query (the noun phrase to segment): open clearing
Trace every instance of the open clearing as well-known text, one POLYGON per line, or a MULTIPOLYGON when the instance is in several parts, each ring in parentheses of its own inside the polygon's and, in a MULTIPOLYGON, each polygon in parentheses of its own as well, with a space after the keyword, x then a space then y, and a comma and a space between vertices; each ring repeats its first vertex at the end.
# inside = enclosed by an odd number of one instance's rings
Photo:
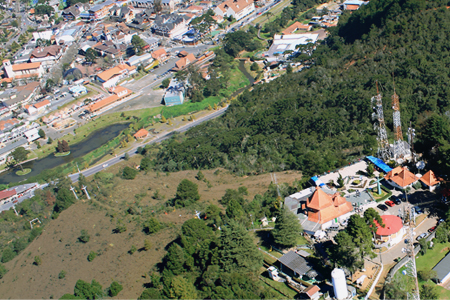
MULTIPOLYGON (((178 183, 185 178, 198 184, 201 198, 197 207, 203 207, 209 203, 216 203, 224 194, 226 189, 236 189, 241 186, 247 187, 249 194, 246 199, 252 199, 255 194, 264 193, 271 182, 270 174, 247 177, 237 177, 222 169, 218 175, 214 175, 215 170, 204 170, 203 174, 213 187, 208 188, 207 184, 194 179, 198 171, 185 171, 167 174, 153 172, 139 173, 134 180, 122 180, 115 176, 111 197, 101 202, 79 201, 61 214, 58 219, 51 221, 45 228, 44 232, 13 260, 4 265, 10 270, 4 277, 0 285, 0 293, 3 298, 27 299, 46 298, 58 298, 67 293, 73 293, 74 286, 78 278, 89 282, 94 278, 106 289, 113 280, 119 281, 125 289, 117 296, 121 298, 137 298, 150 280, 148 274, 164 256, 166 245, 175 239, 183 222, 193 217, 194 208, 180 209, 160 212, 157 218, 164 224, 164 228, 155 235, 145 235, 135 215, 125 215, 125 211, 129 205, 137 201, 135 195, 142 195, 139 203, 140 207, 151 207, 160 206, 175 195, 178 183), (138 251, 131 256, 128 252, 133 244, 139 249, 144 246, 144 239, 151 240, 152 248, 148 251, 138 251), (113 233, 118 218, 123 218, 128 230, 118 234, 113 233), (84 244, 77 241, 82 229, 88 230, 90 241, 84 244), (164 200, 153 200, 152 196, 156 188, 164 196, 164 200), (95 251, 100 254, 91 263, 86 259, 90 251, 95 251), (35 256, 40 256, 43 262, 40 266, 33 265, 35 256), (64 279, 58 279, 61 270, 68 272, 64 279)), ((295 179, 300 179, 301 175, 297 172, 290 171, 277 173, 278 183, 287 182, 291 184, 295 179)), ((106 172, 117 173, 125 166, 132 166, 139 162, 138 156, 107 169, 106 172)))

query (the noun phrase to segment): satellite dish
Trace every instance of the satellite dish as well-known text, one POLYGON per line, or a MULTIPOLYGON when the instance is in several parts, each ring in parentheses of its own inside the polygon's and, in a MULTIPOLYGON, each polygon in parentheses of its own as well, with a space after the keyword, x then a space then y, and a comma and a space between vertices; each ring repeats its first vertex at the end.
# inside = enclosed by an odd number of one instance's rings
POLYGON ((417 169, 421 170, 425 168, 425 163, 422 161, 420 161, 417 163, 416 164, 417 169))

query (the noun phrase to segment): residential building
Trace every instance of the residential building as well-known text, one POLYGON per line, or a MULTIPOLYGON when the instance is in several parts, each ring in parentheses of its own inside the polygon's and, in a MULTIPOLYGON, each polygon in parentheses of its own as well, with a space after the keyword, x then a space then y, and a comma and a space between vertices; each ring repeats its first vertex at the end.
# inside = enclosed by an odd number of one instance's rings
POLYGON ((54 34, 55 33, 51 30, 43 30, 45 31, 32 32, 34 41, 37 41, 38 39, 47 40, 51 40, 51 38, 54 34))
POLYGON ((136 68, 135 66, 131 66, 124 64, 119 64, 119 65, 98 74, 97 73, 96 79, 101 83, 103 87, 108 88, 109 88, 116 85, 118 81, 136 72, 136 68))
POLYGON ((403 190, 407 188, 412 186, 413 184, 419 180, 419 179, 416 175, 409 171, 407 167, 402 167, 398 166, 387 173, 384 178, 390 185, 396 188, 403 190))
POLYGON ((101 100, 94 103, 89 106, 89 111, 92 113, 97 112, 102 109, 103 109, 112 104, 118 101, 123 99, 128 96, 131 95, 132 91, 120 86, 114 88, 113 92, 114 94, 101 100))
POLYGON ((51 104, 49 100, 43 100, 43 101, 36 103, 32 105, 25 105, 24 107, 27 112, 31 115, 36 113, 40 113, 46 110, 47 108, 51 106, 51 104))
POLYGON ((150 53, 146 53, 140 56, 135 55, 129 58, 126 62, 129 66, 147 65, 151 63, 153 60, 152 56, 150 53))
POLYGON ((92 46, 93 49, 97 51, 99 55, 104 56, 109 55, 113 58, 119 57, 123 55, 126 51, 127 47, 127 45, 123 44, 117 44, 112 41, 105 41, 103 40, 92 46))
POLYGON ((108 0, 104 2, 103 3, 92 6, 88 11, 90 20, 99 20, 103 19, 108 16, 109 16, 110 10, 115 4, 113 0, 108 0))
POLYGON ((171 38, 182 35, 188 31, 188 26, 187 17, 176 14, 165 14, 163 15, 157 15, 152 26, 152 29, 155 34, 171 38))
POLYGON ((191 53, 190 53, 186 56, 181 58, 175 63, 175 67, 171 69, 174 71, 179 71, 184 69, 196 61, 196 60, 195 56, 191 53))
POLYGON ((32 82, 25 85, 16 87, 0 94, 0 101, 2 101, 3 106, 6 107, 11 111, 17 109, 21 105, 28 103, 32 101, 36 95, 39 89, 40 89, 39 82, 32 82))
POLYGON ((153 37, 149 37, 145 35, 139 35, 143 41, 144 40, 147 43, 148 47, 144 47, 146 51, 153 51, 157 46, 158 48, 159 40, 160 39, 153 37))
POLYGON ((295 32, 300 31, 306 32, 311 30, 312 28, 312 26, 307 24, 303 24, 297 21, 298 22, 296 22, 287 28, 281 33, 284 35, 297 33, 295 32))
POLYGON ((135 12, 127 6, 120 6, 114 5, 110 10, 110 18, 112 21, 119 22, 123 22, 127 23, 131 22, 134 18, 135 16, 135 12))
POLYGON ((292 250, 291 250, 278 259, 278 261, 280 264, 280 270, 285 273, 291 276, 300 277, 300 278, 305 275, 313 269, 312 265, 303 257, 298 254, 292 250))
POLYGON ((185 87, 183 83, 182 82, 178 82, 175 78, 172 78, 168 88, 166 90, 164 97, 164 103, 166 106, 170 106, 183 104, 185 95, 185 87))
POLYGON ((316 285, 312 285, 308 287, 302 292, 307 298, 305 299, 318 300, 322 294, 320 292, 320 288, 316 285))
POLYGON ((15 189, 11 189, 13 190, 4 190, 0 191, 0 204, 3 204, 9 202, 13 200, 17 197, 17 193, 16 193, 15 189))
POLYGON ((24 135, 28 142, 30 143, 40 138, 37 127, 32 129, 25 132, 24 131, 24 135))
POLYGON ((217 6, 214 10, 215 14, 221 16, 225 18, 232 16, 234 19, 239 20, 243 18, 255 10, 254 0, 227 0, 217 6))
POLYGON ((351 0, 347 0, 342 4, 342 8, 345 10, 353 11, 358 10, 362 5, 366 5, 370 2, 369 1, 351 0))
MULTIPOLYGON (((155 7, 154 6, 155 0, 131 0, 130 4, 134 7, 139 8, 145 8, 150 9, 154 12, 155 11, 155 7)), ((160 3, 161 13, 167 14, 171 14, 174 10, 175 6, 175 2, 172 0, 162 0, 160 3)))
POLYGON ((133 136, 137 139, 143 139, 147 137, 149 133, 148 131, 142 128, 143 129, 138 130, 133 136))
POLYGON ((79 18, 80 18, 81 13, 88 12, 89 8, 90 8, 89 4, 85 3, 77 3, 65 9, 64 9, 61 15, 65 20, 66 21, 75 20, 79 18))
POLYGON ((152 52, 152 58, 159 61, 159 62, 163 62, 164 61, 168 58, 166 50, 163 48, 156 50, 152 52))
POLYGON ((32 52, 30 56, 30 60, 32 63, 37 62, 41 62, 43 67, 48 67, 54 64, 59 60, 62 55, 62 47, 58 45, 51 45, 53 46, 35 48, 32 52))
POLYGON ((450 252, 448 252, 446 256, 442 259, 434 266, 432 270, 436 272, 436 277, 432 279, 438 284, 441 285, 447 283, 450 278, 450 252))
POLYGON ((11 65, 10 60, 4 59, 3 64, 4 72, 7 78, 16 79, 22 79, 35 77, 38 78, 42 77, 44 70, 41 63, 42 62, 24 63, 11 65))
POLYGON ((319 34, 313 33, 305 33, 301 34, 274 35, 273 42, 269 49, 264 55, 267 61, 271 62, 278 61, 279 57, 283 57, 285 55, 291 55, 286 53, 286 51, 292 53, 298 51, 297 46, 300 45, 314 44, 318 41, 319 34))

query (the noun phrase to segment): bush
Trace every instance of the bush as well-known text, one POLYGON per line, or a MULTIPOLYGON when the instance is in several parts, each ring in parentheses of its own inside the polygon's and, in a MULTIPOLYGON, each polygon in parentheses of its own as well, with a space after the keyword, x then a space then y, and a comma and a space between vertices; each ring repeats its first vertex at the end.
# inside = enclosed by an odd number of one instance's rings
POLYGON ((109 293, 111 297, 113 297, 117 296, 120 292, 122 289, 123 291, 123 286, 118 283, 117 281, 113 281, 110 286, 109 289, 109 293))
POLYGON ((42 260, 41 260, 40 256, 35 256, 34 260, 34 264, 38 266, 42 264, 42 260))
POLYGON ((78 238, 79 241, 83 243, 87 243, 90 239, 90 235, 89 235, 87 230, 81 230, 81 234, 78 238))
POLYGON ((90 263, 92 261, 96 258, 97 254, 97 253, 93 251, 91 251, 88 256, 87 258, 90 263))
POLYGON ((8 271, 1 263, 0 265, 0 279, 4 278, 3 277, 8 271))
POLYGON ((137 251, 137 247, 134 245, 132 245, 130 250, 129 251, 129 252, 131 255, 135 253, 137 251))
POLYGON ((15 253, 10 247, 6 247, 3 251, 2 255, 2 259, 1 259, 3 263, 9 262, 10 261, 14 258, 16 254, 15 253))
POLYGON ((153 217, 149 219, 144 223, 144 231, 148 234, 150 234, 155 233, 159 231, 161 226, 159 222, 156 218, 153 217))
POLYGON ((138 172, 137 170, 127 166, 123 169, 122 178, 129 180, 133 180, 136 176, 138 172))
POLYGON ((58 275, 58 278, 61 279, 65 278, 66 274, 67 274, 66 271, 63 270, 62 269, 58 275))

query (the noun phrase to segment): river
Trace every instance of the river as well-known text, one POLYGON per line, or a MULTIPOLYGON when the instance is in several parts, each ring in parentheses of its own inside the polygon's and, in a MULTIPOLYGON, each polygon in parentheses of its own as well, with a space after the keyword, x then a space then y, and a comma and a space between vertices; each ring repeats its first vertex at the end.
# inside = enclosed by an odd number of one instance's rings
POLYGON ((5 184, 17 182, 25 180, 33 176, 39 175, 42 171, 54 168, 70 162, 76 158, 81 157, 98 148, 112 139, 118 136, 124 129, 128 128, 129 123, 123 123, 119 124, 115 124, 91 133, 86 139, 76 144, 70 146, 70 155, 62 157, 56 157, 52 154, 41 159, 28 162, 23 164, 23 168, 31 168, 32 170, 30 173, 24 176, 19 176, 15 174, 18 169, 6 171, 0 174, 0 184, 5 184))

